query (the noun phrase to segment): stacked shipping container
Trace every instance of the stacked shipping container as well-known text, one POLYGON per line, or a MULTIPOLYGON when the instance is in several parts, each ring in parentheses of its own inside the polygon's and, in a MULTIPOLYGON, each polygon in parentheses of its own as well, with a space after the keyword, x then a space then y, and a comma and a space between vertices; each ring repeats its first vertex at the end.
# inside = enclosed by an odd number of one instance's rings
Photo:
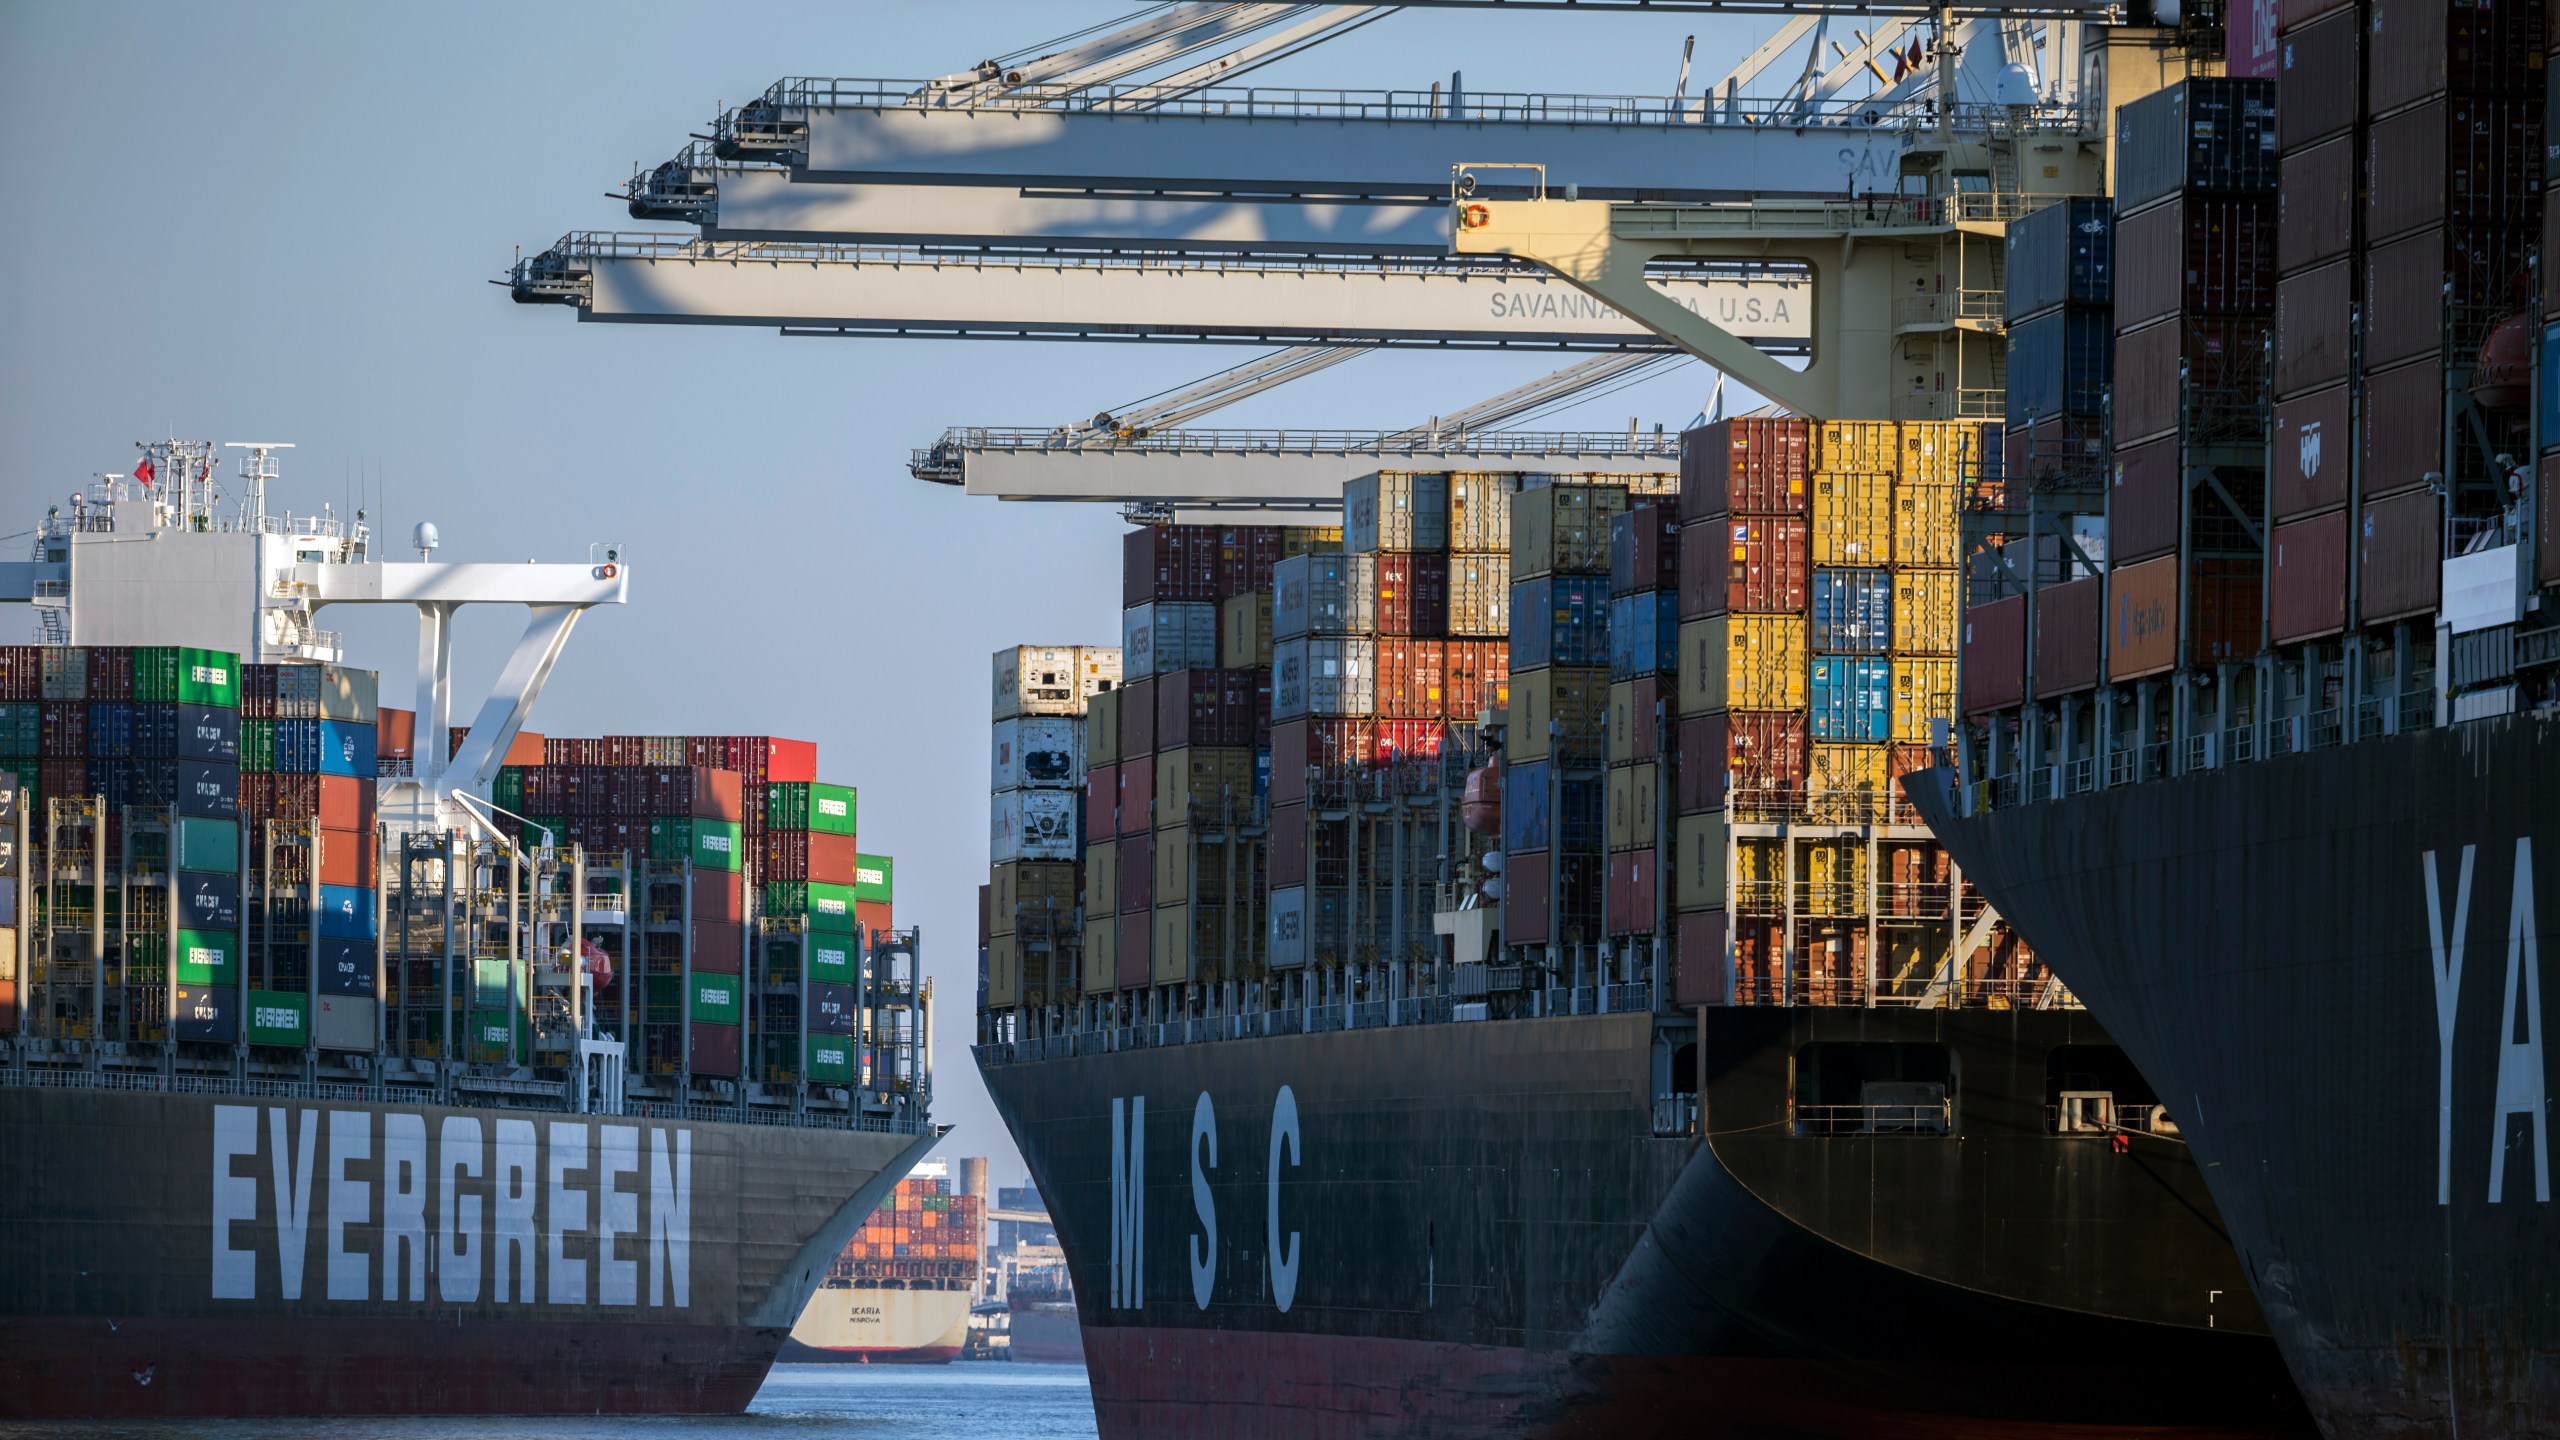
POLYGON ((2113 218, 2105 199, 2070 199, 2031 212, 2011 224, 2006 234, 2005 313, 2008 337, 2004 479, 2021 487, 2088 484, 2101 466, 2104 406, 2114 372, 2108 313, 2113 300, 2116 262, 2113 218))
POLYGON ((1089 814, 1110 814, 1112 796, 1086 800, 1088 779, 1117 777, 1112 758, 1093 757, 1091 713, 1096 706, 1116 706, 1123 677, 1123 651, 1107 647, 1019 646, 996 652, 991 752, 991 873, 986 901, 986 973, 991 997, 1018 1004, 1023 992, 1072 994, 1083 949, 1080 917, 1084 823, 1089 814))

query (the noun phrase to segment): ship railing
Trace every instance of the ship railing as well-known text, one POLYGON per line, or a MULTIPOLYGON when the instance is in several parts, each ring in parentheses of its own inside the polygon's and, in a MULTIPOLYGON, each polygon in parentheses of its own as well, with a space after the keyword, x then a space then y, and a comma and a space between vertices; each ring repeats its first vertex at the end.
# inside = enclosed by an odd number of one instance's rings
POLYGON ((1381 1028, 1388 1024, 1388 1007, 1385 1001, 1352 1002, 1345 1007, 1344 1029, 1381 1028))
POLYGON ((2060 792, 2057 786, 2058 767, 2047 765, 2032 766, 2028 771, 2026 781, 2028 794, 2039 800, 2059 798, 2060 792))
POLYGON ((2098 784, 2098 765, 2096 756, 2082 756, 2069 761, 2064 768, 2064 793, 2074 795, 2090 793, 2096 789, 2098 784))
POLYGON ((2304 748, 2314 750, 2334 747, 2341 743, 2344 730, 2344 716, 2340 708, 2331 708, 2305 717, 2308 734, 2304 748))
POLYGON ((2230 728, 2222 732, 2220 759, 2225 764, 2248 763, 2257 758, 2256 727, 2244 725, 2230 728))
POLYGON ((1652 986, 1644 983, 1622 983, 1600 987, 1599 1008, 1604 1013, 1646 1012, 1652 1010, 1652 986))
POLYGON ((1306 1033, 1315 1033, 1339 1031, 1344 1028, 1342 1011, 1339 1005, 1312 1006, 1305 1010, 1303 1028, 1306 1033))
POLYGON ((1943 1100, 1935 1103, 1913 1104, 1854 1104, 1812 1105, 1789 1103, 1789 1116, 1794 1134, 1801 1136, 1835 1136, 1858 1135, 1929 1137, 1949 1135, 1953 1128, 1953 1101, 1943 1100))
POLYGON ((1700 1112, 1699 1097, 1694 1094, 1674 1094, 1655 1098, 1653 1106, 1652 1132, 1656 1138, 1688 1137, 1697 1134, 1700 1112))

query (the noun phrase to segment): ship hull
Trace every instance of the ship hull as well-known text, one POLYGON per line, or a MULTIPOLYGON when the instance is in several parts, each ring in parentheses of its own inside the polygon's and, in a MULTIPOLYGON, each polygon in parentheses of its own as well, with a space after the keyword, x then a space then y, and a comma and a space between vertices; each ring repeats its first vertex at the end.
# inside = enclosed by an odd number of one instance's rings
POLYGON ((1013 1360, 1032 1363, 1086 1364, 1086 1359, 1081 1328, 1073 1304, 1040 1303, 1014 1306, 1008 1318, 1008 1356, 1013 1360))
POLYGON ((1655 1028, 1647 1015, 1566 1017, 1249 1039, 984 1067, 992 1090, 1051 1208, 1074 1284, 1103 1435, 1302 1435, 1316 1418, 1342 1436, 1634 1434, 1672 1424, 1697 1435, 2307 1435, 2309 1429, 2181 1146, 2145 1137, 2129 1155, 2043 1133, 2044 1056, 2056 1046, 2105 1041, 2085 1015, 1803 1010, 1702 1011, 1705 1140, 1654 1136, 1655 1028), (1948 1045, 1967 1073, 1959 1136, 1797 1136, 1786 1121, 1790 1058, 1808 1043, 1948 1045))
POLYGON ((779 1359, 787 1363, 938 1364, 953 1362, 966 1346, 971 1294, 967 1289, 931 1290, 821 1286, 796 1323, 779 1359))
POLYGON ((807 1298, 856 1226, 930 1143, 925 1137, 871 1132, 379 1102, 346 1085, 321 1098, 152 1093, 27 1077, 0 1084, 0 1274, 0 1416, 173 1417, 347 1414, 738 1413, 753 1396, 807 1298))
POLYGON ((2118 1038, 2179 1116, 2302 1392, 2331 1436, 2560 1436, 2560 1225, 2549 1196, 2552 1065, 2544 1004, 2560 1005, 2560 947, 2539 942, 2550 896, 2560 893, 2560 721, 2512 716, 1957 819, 1942 783, 1917 787, 1939 834, 1971 878, 2118 1038))

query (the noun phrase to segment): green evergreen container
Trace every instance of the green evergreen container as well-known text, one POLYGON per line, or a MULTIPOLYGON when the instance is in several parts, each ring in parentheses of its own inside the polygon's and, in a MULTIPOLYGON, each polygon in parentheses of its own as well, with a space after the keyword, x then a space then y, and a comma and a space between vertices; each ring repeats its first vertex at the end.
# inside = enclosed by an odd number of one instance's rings
POLYGON ((823 1035, 811 1035, 807 1041, 805 1074, 809 1081, 850 1084, 855 1078, 852 1037, 823 1035))
POLYGON ((657 817, 650 821, 649 855, 653 861, 679 865, 689 860, 698 869, 736 873, 743 865, 743 826, 738 822, 678 817, 657 817))
POLYGON ((245 773, 269 773, 275 770, 275 722, 270 719, 244 719, 241 723, 239 746, 239 767, 245 773))
POLYGON ((694 1022, 733 1025, 739 1023, 743 1010, 742 996, 744 981, 740 976, 698 974, 693 977, 689 1015, 694 1022))
POLYGON ((802 830, 845 836, 857 834, 857 790, 853 787, 814 782, 780 782, 769 785, 766 797, 766 824, 773 829, 802 830))
POLYGON ((237 983, 239 938, 230 932, 181 929, 178 933, 177 983, 183 986, 228 986, 237 983))
POLYGON ((763 890, 765 916, 780 919, 805 918, 809 930, 848 935, 859 934, 854 909, 855 887, 818 882, 769 882, 763 890))
POLYGON ((893 900, 894 876, 894 859, 888 855, 857 854, 855 899, 865 902, 889 902, 893 900))
POLYGON ((247 1044, 299 1048, 305 1046, 309 1025, 309 997, 303 993, 260 991, 249 991, 245 1031, 247 1044))
POLYGON ((133 700, 145 702, 168 702, 237 709, 240 702, 240 661, 236 653, 184 647, 147 646, 134 648, 133 700))
POLYGON ((809 979, 814 982, 853 984, 857 975, 858 941, 853 935, 813 929, 807 936, 806 961, 809 979))

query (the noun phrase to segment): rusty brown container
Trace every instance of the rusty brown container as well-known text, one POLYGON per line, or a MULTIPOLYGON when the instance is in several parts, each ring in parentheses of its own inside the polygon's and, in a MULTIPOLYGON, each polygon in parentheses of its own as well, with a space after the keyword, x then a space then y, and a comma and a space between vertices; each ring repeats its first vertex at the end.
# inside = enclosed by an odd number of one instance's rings
POLYGON ((2475 348, 2498 322, 2531 302, 2529 248, 2536 232, 2528 228, 2471 226, 2426 229, 2369 251, 2366 267, 2364 305, 2364 364, 2370 372, 2433 353, 2449 342, 2458 351, 2475 348))
POLYGON ((2113 401, 2113 429, 2118 445, 2132 444, 2175 431, 2179 419, 2180 365, 2186 328, 2181 319, 2173 318, 2118 336, 2113 401))
POLYGON ((2103 577, 2090 577, 2040 588, 2034 598, 2034 693, 2039 700, 2093 689, 2099 683, 2102 651, 2100 625, 2104 588, 2103 577))
POLYGON ((1809 715, 1803 710, 1786 711, 1725 711, 1726 761, 1734 786, 1746 791, 1794 790, 1804 787, 1809 773, 1809 715))
POLYGON ((2110 682, 2121 682, 2164 672, 2177 664, 2180 557, 2170 555, 2113 569, 2105 578, 2105 675, 2110 682))
POLYGON ((2145 559, 2178 548, 2183 484, 2180 445, 2176 436, 2167 436, 2116 451, 2110 479, 2107 516, 2110 555, 2117 562, 2145 559))
POLYGON ((2026 597, 2012 596, 1968 609, 1964 614, 1960 672, 1961 708, 1968 717, 2016 707, 2025 699, 2026 657, 2026 597))
POLYGON ((1677 916, 1674 1002, 1683 1007, 1730 1004, 1732 983, 1727 941, 1727 914, 1723 910, 1687 912, 1677 916))
POLYGON ((1679 516, 1683 522, 1734 513, 1802 515, 1806 508, 1813 446, 1810 421, 1753 417, 1720 421, 1685 432, 1682 437, 1679 516))
POLYGON ((2342 260, 2282 278, 2277 288, 2274 373, 2275 394, 2281 399, 2342 383, 2347 377, 2348 347, 2352 298, 2349 263, 2342 260))
MULTIPOLYGON (((1686 815, 1720 810, 1724 806, 1728 782, 1729 711, 1680 719, 1676 735, 1675 793, 1677 814, 1686 815)), ((1797 752, 1800 763, 1804 747, 1799 743, 1797 752)))
POLYGON ((2357 16, 2351 8, 2282 32, 2279 43, 2277 80, 2279 149, 2284 156, 2347 131, 2357 118, 2362 64, 2360 31, 2357 16))
POLYGON ((2277 21, 2280 35, 2289 35, 2298 27, 2333 13, 2351 8, 2352 0, 2278 0, 2277 21))
POLYGON ((2265 562, 2258 555, 2243 558, 2215 557, 2196 559, 2189 568, 2187 597, 2188 663, 2199 668, 2247 660, 2260 651, 2265 562))
POLYGON ((2270 639, 2281 646, 2340 633, 2346 625, 2347 579, 2347 511, 2339 508, 2275 524, 2271 532, 2268 594, 2270 639))
POLYGON ((2357 174, 2352 136, 2341 136, 2284 156, 2281 161, 2277 263, 2282 273, 2291 274, 2348 254, 2354 233, 2357 174))
POLYGON ((2438 98, 2372 123, 2367 162, 2365 241, 2372 246, 2436 225, 2512 224, 2532 219, 2535 181, 2542 162, 2541 100, 2438 98))
POLYGON ((2545 42, 2544 5, 2533 1, 2489 3, 2484 0, 2371 0, 2366 26, 2368 61, 2366 115, 2380 117, 2446 92, 2459 96, 2528 96, 2538 91, 2542 78, 2537 62, 2545 42))
POLYGON ((2444 377, 2441 362, 2432 356, 2396 367, 2367 374, 2363 389, 2362 469, 2358 484, 2363 499, 2372 500, 2424 486, 2427 473, 2443 469, 2444 377))
POLYGON ((1120 729, 1119 756, 1124 760, 1150 755, 1156 750, 1156 681, 1151 678, 1124 683, 1119 708, 1120 729))
POLYGON ((2341 384, 2278 402, 2272 410, 2270 505, 2273 519, 2282 520, 2345 503, 2353 451, 2348 425, 2348 387, 2341 384))
POLYGON ((2277 204, 2272 197, 2213 197, 2185 194, 2121 220, 2117 246, 2115 312, 2118 329, 2128 330, 2172 314, 2235 316, 2264 314, 2272 311, 2277 255, 2277 204))
POLYGON ((1307 869, 1307 810, 1303 804, 1272 807, 1269 812, 1269 888, 1278 889, 1305 884, 1307 869))
POLYGON ((1118 988, 1125 990, 1145 989, 1152 980, 1152 926, 1148 916, 1141 915, 1132 920, 1125 920, 1117 926, 1115 978, 1118 988))
POLYGON ((2423 490, 2365 503, 2357 537, 2358 610, 2360 622, 2369 625, 2435 612, 2440 601, 2443 554, 2443 502, 2433 492, 2423 490))
POLYGON ((2239 408, 2253 412, 2262 395, 2265 322, 2255 318, 2179 315, 2118 337, 2112 430, 2120 447, 2173 431, 2178 427, 2182 397, 2209 421, 2239 408))

